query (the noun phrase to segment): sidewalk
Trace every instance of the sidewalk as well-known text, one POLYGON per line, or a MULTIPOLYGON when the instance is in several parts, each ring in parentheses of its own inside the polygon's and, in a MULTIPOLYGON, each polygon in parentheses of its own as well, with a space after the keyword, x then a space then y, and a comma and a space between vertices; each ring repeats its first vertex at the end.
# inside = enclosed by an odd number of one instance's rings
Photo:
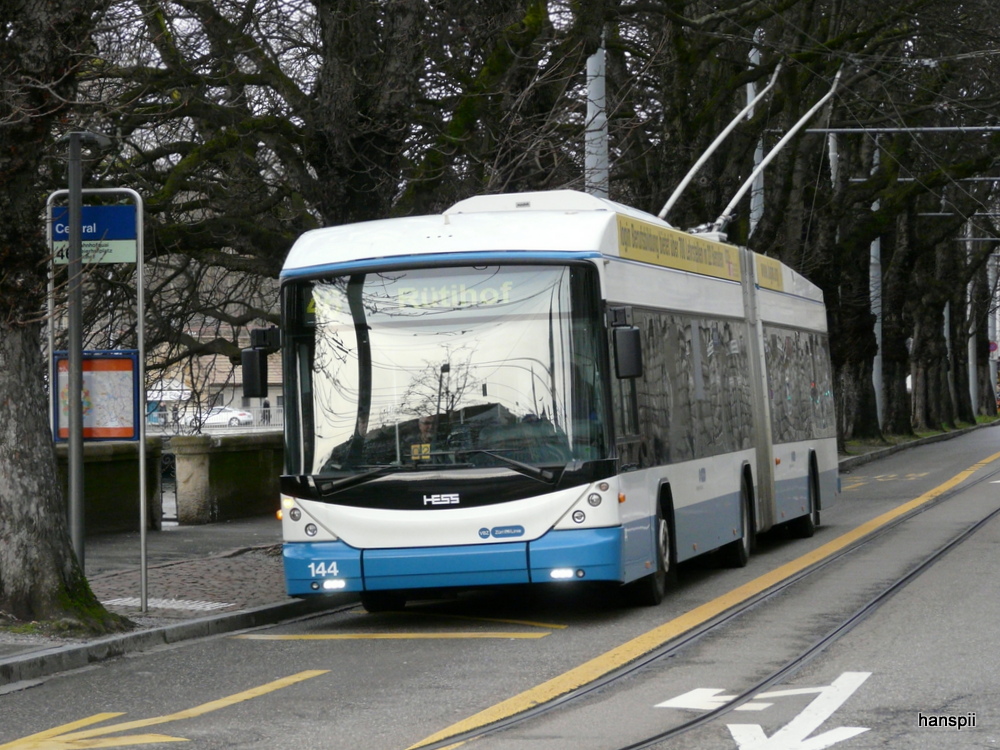
MULTIPOLYGON (((306 601, 289 598, 285 593, 281 551, 281 525, 272 514, 264 517, 198 526, 170 526, 147 534, 147 613, 140 613, 140 541, 138 532, 88 537, 85 544, 85 569, 93 591, 108 609, 129 617, 138 627, 132 632, 93 639, 67 639, 0 632, 0 695, 5 686, 32 680, 113 657, 179 641, 260 626, 338 606, 356 600, 356 594, 335 594, 306 601)), ((842 472, 907 448, 948 439, 989 425, 981 425, 849 457, 841 455, 840 468, 842 472)))
POLYGON ((163 530, 147 533, 147 614, 140 613, 140 533, 112 534, 88 538, 85 545, 85 564, 87 577, 96 596, 109 609, 140 623, 189 619, 196 613, 230 612, 286 601, 281 558, 281 525, 272 514, 265 517, 199 526, 165 526, 163 530))

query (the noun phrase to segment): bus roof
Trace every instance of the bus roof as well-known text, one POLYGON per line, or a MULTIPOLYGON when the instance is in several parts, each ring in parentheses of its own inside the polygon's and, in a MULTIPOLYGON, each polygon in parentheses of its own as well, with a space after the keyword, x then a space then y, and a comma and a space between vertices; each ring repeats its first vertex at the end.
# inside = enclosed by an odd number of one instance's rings
MULTIPOLYGON (((284 265, 282 277, 310 275, 364 262, 399 262, 416 255, 444 256, 462 253, 525 253, 533 256, 569 254, 602 256, 634 261, 735 281, 741 280, 739 248, 712 238, 680 231, 655 216, 621 204, 578 191, 560 190, 476 196, 456 203, 441 214, 370 221, 308 231, 295 242, 284 265)), ((778 261, 755 254, 757 284, 766 289, 821 300, 821 295, 817 287, 778 261)))

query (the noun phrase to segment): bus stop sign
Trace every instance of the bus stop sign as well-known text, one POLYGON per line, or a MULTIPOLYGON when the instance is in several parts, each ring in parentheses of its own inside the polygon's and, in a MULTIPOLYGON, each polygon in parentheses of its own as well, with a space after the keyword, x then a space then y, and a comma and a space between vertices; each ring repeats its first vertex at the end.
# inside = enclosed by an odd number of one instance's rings
MULTIPOLYGON (((82 207, 81 246, 81 259, 83 263, 135 263, 137 258, 137 239, 136 206, 132 204, 96 205, 82 207)), ((68 206, 50 206, 50 213, 52 246, 55 264, 67 264, 69 247, 68 206)))

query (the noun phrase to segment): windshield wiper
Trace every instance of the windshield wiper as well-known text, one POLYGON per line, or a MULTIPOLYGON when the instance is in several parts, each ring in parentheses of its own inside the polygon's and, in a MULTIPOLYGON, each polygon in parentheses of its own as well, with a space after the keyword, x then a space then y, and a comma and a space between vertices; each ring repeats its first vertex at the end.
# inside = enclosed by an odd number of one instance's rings
POLYGON ((498 453, 482 449, 455 450, 455 455, 462 455, 481 454, 494 458, 526 476, 548 484, 554 484, 557 480, 557 475, 553 470, 547 469, 513 459, 498 453))
POLYGON ((326 497, 351 487, 359 485, 393 472, 403 470, 403 466, 392 464, 388 464, 346 477, 335 479, 312 475, 306 477, 308 483, 320 497, 326 497))

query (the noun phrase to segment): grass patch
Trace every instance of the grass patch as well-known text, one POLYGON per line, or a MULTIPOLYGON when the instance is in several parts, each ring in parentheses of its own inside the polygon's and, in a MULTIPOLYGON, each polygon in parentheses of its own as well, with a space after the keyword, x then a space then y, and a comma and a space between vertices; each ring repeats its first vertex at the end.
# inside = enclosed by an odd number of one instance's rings
POLYGON ((29 637, 58 639, 91 638, 95 636, 115 632, 125 632, 135 629, 136 625, 126 617, 111 612, 96 629, 94 623, 89 623, 69 617, 51 620, 23 621, 0 611, 0 633, 29 637))
POLYGON ((846 455, 852 455, 865 454, 878 450, 908 443, 921 439, 955 432, 979 425, 995 423, 1000 420, 1000 416, 981 416, 976 418, 976 424, 957 422, 954 428, 945 428, 938 430, 917 431, 912 434, 904 435, 884 434, 882 438, 853 439, 845 442, 846 455))

